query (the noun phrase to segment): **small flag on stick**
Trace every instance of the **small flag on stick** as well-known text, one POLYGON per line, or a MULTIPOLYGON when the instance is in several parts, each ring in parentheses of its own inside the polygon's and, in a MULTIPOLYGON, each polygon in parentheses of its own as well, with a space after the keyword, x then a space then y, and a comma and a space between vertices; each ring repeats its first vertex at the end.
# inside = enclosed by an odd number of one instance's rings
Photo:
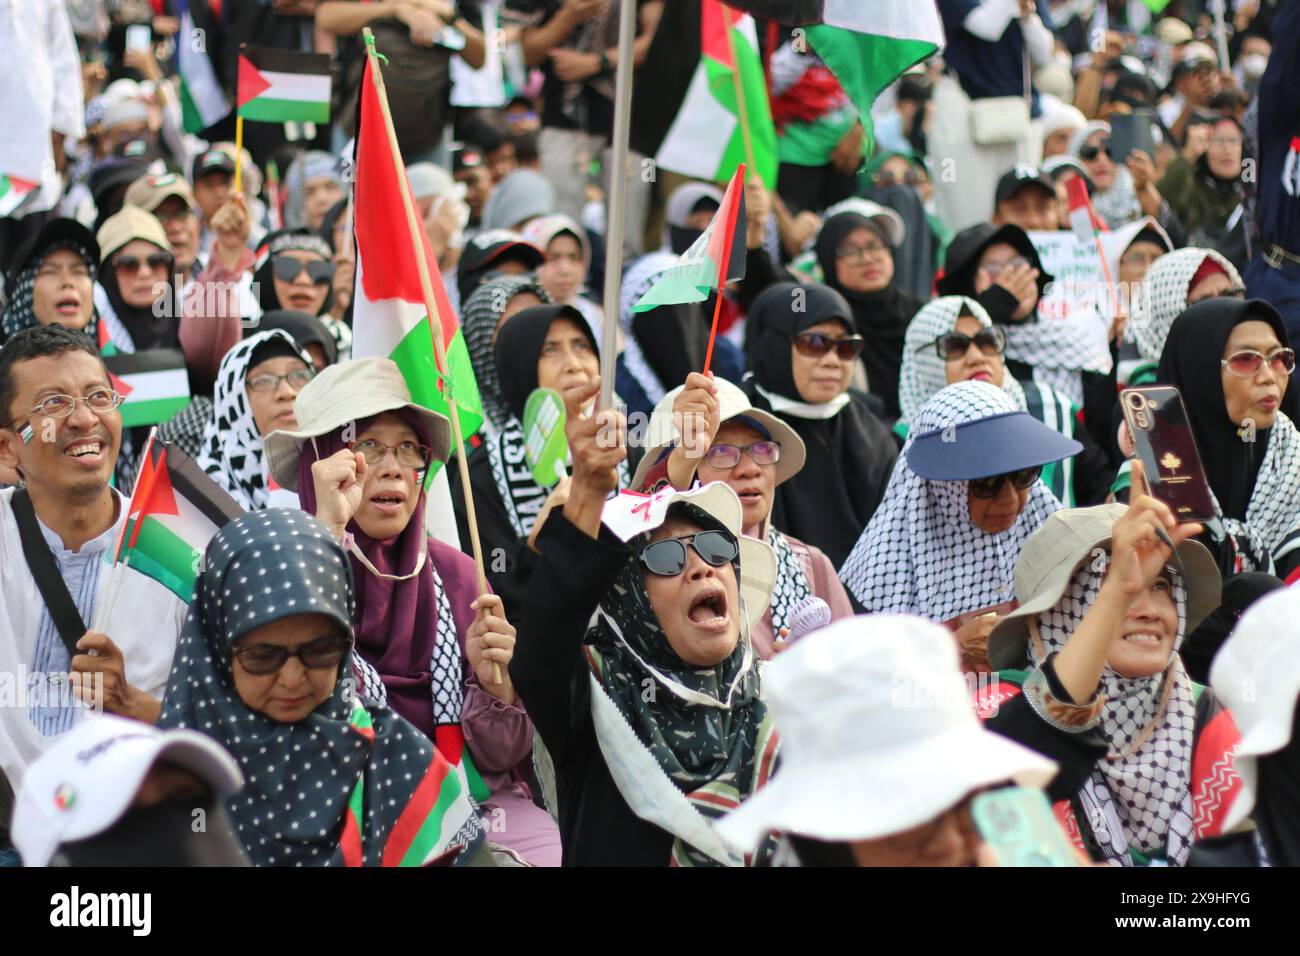
POLYGON ((329 55, 243 47, 240 52, 238 63, 237 116, 248 120, 283 123, 288 122, 328 123, 330 118, 331 81, 329 55))

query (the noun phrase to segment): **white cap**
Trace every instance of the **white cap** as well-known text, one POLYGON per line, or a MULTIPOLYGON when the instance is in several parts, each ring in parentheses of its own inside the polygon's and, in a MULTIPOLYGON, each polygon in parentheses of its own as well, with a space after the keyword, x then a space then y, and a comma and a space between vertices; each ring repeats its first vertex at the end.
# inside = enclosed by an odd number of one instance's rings
POLYGON ((835 215, 845 212, 853 212, 873 222, 888 244, 893 247, 899 247, 905 238, 906 230, 901 215, 891 208, 860 197, 849 197, 827 208, 823 216, 823 222, 835 215))
POLYGON ((1300 636, 1294 623, 1300 619, 1300 590, 1285 588, 1266 595, 1248 609, 1214 658, 1210 675, 1213 692, 1229 710, 1241 736, 1235 757, 1235 767, 1241 786, 1224 819, 1223 832, 1229 832, 1246 819, 1254 808, 1258 778, 1258 757, 1277 752, 1290 743, 1300 689, 1300 668, 1295 665, 1300 652, 1300 636))
POLYGON ((782 767, 770 782, 715 826, 722 837, 739 849, 752 850, 769 831, 838 842, 873 839, 903 832, 935 818, 978 788, 1010 780, 1022 786, 1041 788, 1057 773, 1054 761, 983 727, 974 710, 974 698, 959 670, 956 640, 945 628, 910 615, 880 614, 842 619, 808 636, 764 666, 764 693, 782 737, 782 767))
POLYGON ((236 793, 243 785, 243 775, 232 756, 214 740, 193 730, 162 730, 145 723, 109 715, 88 716, 61 738, 26 771, 15 805, 10 835, 27 866, 46 866, 60 844, 89 838, 111 827, 130 807, 151 767, 162 757, 195 773, 222 796, 236 793))
POLYGON ((465 184, 456 182, 446 170, 430 162, 419 162, 409 165, 406 170, 413 198, 418 199, 448 195, 457 200, 463 199, 467 191, 465 184))

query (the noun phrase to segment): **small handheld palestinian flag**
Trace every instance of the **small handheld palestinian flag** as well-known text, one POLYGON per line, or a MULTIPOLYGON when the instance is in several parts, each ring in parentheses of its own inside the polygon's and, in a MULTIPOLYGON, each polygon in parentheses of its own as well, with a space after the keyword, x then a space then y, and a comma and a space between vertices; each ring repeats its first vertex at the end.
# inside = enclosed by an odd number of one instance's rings
POLYGON ((237 115, 246 120, 272 122, 311 122, 320 124, 329 123, 331 91, 330 58, 328 54, 298 53, 272 49, 257 49, 245 47, 240 50, 238 62, 237 115))
POLYGON ((666 270, 633 306, 633 312, 643 312, 662 305, 704 301, 712 290, 718 290, 704 370, 708 371, 717 330, 722 288, 727 282, 744 278, 746 261, 744 234, 745 222, 744 190, 745 164, 740 164, 732 177, 720 206, 706 229, 673 266, 666 270))
POLYGON ((150 349, 141 352, 108 354, 103 355, 112 387, 126 399, 120 408, 124 428, 164 423, 190 402, 189 378, 183 353, 175 349, 150 349))
POLYGON ((176 445, 151 439, 142 460, 139 474, 114 559, 161 583, 185 602, 191 601, 203 554, 209 541, 225 524, 244 513, 242 508, 176 445))
POLYGON ((32 196, 36 193, 37 183, 6 174, 0 172, 0 218, 9 216, 18 209, 32 196))
POLYGON ((1102 231, 1108 231, 1104 223, 1093 210, 1083 176, 1076 175, 1066 182, 1070 224, 1076 239, 1082 244, 1095 244, 1101 264, 1101 269, 1109 290, 1113 317, 1118 311, 1118 293, 1102 245, 1100 235, 1102 231))

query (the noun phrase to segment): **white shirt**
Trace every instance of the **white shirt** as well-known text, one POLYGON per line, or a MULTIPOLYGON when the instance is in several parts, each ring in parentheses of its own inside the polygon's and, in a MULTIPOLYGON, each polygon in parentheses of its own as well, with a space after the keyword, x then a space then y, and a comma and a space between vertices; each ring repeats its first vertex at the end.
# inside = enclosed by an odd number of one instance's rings
MULTIPOLYGON (((49 616, 24 554, 11 503, 14 488, 0 490, 0 768, 16 793, 27 767, 88 712, 78 704, 61 713, 69 698, 66 680, 68 655, 49 616)), ((163 585, 129 568, 124 569, 121 588, 109 616, 105 632, 122 651, 128 684, 153 697, 161 698, 166 688, 176 644, 188 607, 163 585)), ((109 584, 111 567, 103 560, 116 541, 117 533, 126 516, 126 508, 119 506, 120 516, 113 526, 74 553, 64 548, 60 539, 41 523, 41 530, 67 582, 72 597, 88 626, 109 584)))
POLYGON ((50 132, 59 132, 70 138, 85 137, 84 106, 80 62, 65 3, 48 0, 0 0, 0 62, 3 66, 3 80, 0 84, 0 130, 7 131, 0 138, 0 172, 41 183, 41 195, 29 201, 23 213, 51 209, 59 198, 62 186, 54 161, 50 132))

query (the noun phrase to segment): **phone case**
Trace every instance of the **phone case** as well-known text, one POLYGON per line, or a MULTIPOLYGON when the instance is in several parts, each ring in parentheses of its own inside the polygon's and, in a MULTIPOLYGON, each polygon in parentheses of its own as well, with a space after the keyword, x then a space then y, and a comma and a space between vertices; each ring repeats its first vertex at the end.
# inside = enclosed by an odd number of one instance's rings
POLYGON ((996 854, 999 864, 1004 867, 1074 867, 1079 865, 1075 852, 1058 823, 1046 798, 1040 791, 1016 787, 1009 787, 981 793, 972 802, 972 819, 981 836, 996 854))
POLYGON ((1206 521, 1215 517, 1211 494, 1181 396, 1177 388, 1170 386, 1145 386, 1121 390, 1121 407, 1143 465, 1151 495, 1170 507, 1178 522, 1206 521))

